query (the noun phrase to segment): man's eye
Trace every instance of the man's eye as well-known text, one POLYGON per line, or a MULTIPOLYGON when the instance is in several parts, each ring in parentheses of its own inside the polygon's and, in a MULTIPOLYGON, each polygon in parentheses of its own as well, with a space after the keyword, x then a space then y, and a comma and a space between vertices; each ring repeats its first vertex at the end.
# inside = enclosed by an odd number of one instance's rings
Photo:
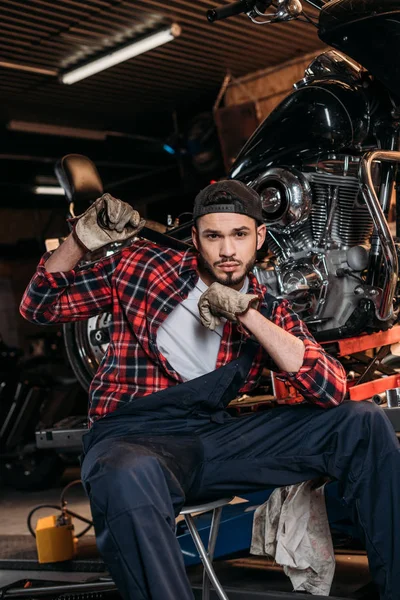
POLYGON ((208 234, 207 237, 209 239, 217 239, 219 237, 218 234, 208 234))
POLYGON ((246 233, 244 232, 237 232, 236 236, 237 235, 239 237, 245 237, 246 235, 246 233))

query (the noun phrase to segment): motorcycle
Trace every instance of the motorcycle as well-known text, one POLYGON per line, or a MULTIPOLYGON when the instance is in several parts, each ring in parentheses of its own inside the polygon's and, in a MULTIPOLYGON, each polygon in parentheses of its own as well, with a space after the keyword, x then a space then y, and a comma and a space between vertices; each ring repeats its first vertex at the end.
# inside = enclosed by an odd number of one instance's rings
MULTIPOLYGON (((394 240, 388 224, 388 217, 392 196, 397 193, 397 213, 396 234, 400 236, 399 192, 395 190, 398 179, 400 115, 400 68, 393 59, 400 27, 400 0, 303 0, 306 4, 319 11, 318 26, 319 38, 334 48, 316 57, 294 89, 262 123, 243 147, 232 166, 229 177, 243 181, 261 194, 270 257, 268 261, 254 269, 256 276, 277 298, 288 298, 318 340, 324 342, 390 330, 397 321, 399 312, 398 265, 400 243, 394 240)), ((110 315, 102 315, 64 328, 68 353, 79 380, 87 387, 107 347, 107 331, 110 315)), ((208 21, 215 21, 244 12, 254 22, 264 24, 303 18, 313 21, 298 0, 240 0, 207 12, 208 21)), ((190 229, 170 229, 168 243, 174 238, 190 241, 190 229)), ((383 339, 391 343, 398 340, 393 336, 383 339)))
MULTIPOLYGON (((329 0, 304 0, 319 11, 318 34, 323 41, 335 48, 316 57, 306 70, 304 79, 296 84, 295 89, 264 121, 242 149, 231 169, 230 177, 241 180, 258 191, 262 198, 268 245, 274 255, 266 270, 257 269, 258 278, 279 298, 290 298, 295 308, 320 342, 390 329, 398 318, 398 265, 399 245, 393 239, 388 224, 388 214, 398 174, 399 150, 400 82, 397 65, 389 59, 396 43, 396 26, 400 28, 400 2, 392 0, 329 0)), ((211 21, 243 10, 254 21, 263 17, 265 23, 299 18, 304 12, 298 0, 280 0, 275 3, 245 1, 208 12, 211 21), (260 4, 277 8, 269 17, 259 9, 260 4)))

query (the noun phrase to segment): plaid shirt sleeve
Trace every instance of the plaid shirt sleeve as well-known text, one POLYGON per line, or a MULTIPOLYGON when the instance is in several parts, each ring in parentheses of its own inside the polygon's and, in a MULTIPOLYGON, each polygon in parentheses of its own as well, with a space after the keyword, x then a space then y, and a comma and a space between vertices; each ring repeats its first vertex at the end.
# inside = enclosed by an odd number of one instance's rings
POLYGON ((306 400, 325 408, 329 408, 340 404, 344 399, 346 388, 346 373, 341 363, 325 352, 312 336, 305 324, 290 307, 288 301, 284 299, 276 308, 271 318, 274 323, 302 340, 305 346, 303 364, 297 373, 280 371, 276 373, 277 378, 288 382, 294 386, 306 400))
POLYGON ((44 266, 52 252, 47 252, 41 259, 36 271, 23 296, 20 306, 20 312, 23 317, 31 322, 44 325, 85 319, 110 309, 112 304, 111 276, 119 262, 121 253, 115 254, 92 265, 81 269, 74 269, 69 271, 49 273, 44 266))

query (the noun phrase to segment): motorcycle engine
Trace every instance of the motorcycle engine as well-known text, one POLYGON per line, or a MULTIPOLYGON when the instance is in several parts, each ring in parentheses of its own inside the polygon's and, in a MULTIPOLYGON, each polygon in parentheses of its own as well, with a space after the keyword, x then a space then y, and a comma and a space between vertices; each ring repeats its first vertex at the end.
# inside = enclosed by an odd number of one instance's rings
POLYGON ((272 295, 290 300, 293 307, 314 333, 323 332, 320 337, 329 339, 329 332, 336 336, 356 313, 360 303, 376 303, 380 289, 367 285, 362 275, 368 263, 373 222, 359 190, 358 159, 345 156, 316 161, 306 165, 300 171, 293 168, 277 167, 269 168, 249 184, 261 194, 267 232, 267 243, 272 256, 264 268, 256 267, 255 272, 259 282, 266 284, 272 295))

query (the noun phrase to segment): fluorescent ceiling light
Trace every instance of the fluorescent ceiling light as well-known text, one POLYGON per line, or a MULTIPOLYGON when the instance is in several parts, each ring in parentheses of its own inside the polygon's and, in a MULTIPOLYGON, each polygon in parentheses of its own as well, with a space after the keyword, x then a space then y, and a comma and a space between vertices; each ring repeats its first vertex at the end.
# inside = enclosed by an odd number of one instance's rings
POLYGON ((38 195, 65 195, 64 189, 60 187, 56 186, 37 186, 33 188, 33 192, 38 195))
POLYGON ((170 26, 147 36, 134 41, 106 54, 83 65, 65 72, 60 77, 60 81, 65 84, 72 84, 115 65, 138 55, 144 53, 172 40, 180 35, 182 29, 179 25, 174 23, 170 26))

